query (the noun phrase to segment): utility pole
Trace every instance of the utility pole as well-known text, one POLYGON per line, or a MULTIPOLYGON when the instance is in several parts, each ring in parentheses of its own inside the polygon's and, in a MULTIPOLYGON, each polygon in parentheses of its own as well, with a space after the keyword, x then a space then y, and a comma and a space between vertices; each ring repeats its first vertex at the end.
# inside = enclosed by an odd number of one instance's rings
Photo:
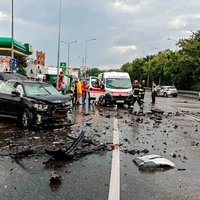
MULTIPOLYGON (((96 40, 96 38, 94 38, 92 39, 86 40, 85 45, 85 70, 86 70, 86 66, 87 52, 87 42, 94 40, 96 40)), ((86 72, 85 73, 85 80, 86 78, 86 72)))
POLYGON ((14 2, 13 1, 15 0, 12 0, 12 29, 11 27, 12 31, 12 43, 11 58, 11 71, 13 71, 12 68, 12 64, 14 56, 14 2))
POLYGON ((76 41, 68 42, 64 41, 60 41, 67 44, 68 44, 68 76, 69 74, 69 69, 70 55, 70 44, 78 42, 76 41))
POLYGON ((59 25, 58 40, 58 47, 57 62, 57 90, 59 86, 59 71, 60 65, 59 67, 60 61, 60 39, 61 25, 61 8, 62 0, 60 0, 60 5, 59 20, 59 25))

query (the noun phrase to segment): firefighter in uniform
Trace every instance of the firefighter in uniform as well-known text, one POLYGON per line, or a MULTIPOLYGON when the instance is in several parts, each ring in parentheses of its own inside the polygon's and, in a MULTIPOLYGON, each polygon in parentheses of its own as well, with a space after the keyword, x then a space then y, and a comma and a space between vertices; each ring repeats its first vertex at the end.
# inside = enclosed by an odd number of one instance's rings
POLYGON ((139 92, 140 102, 141 104, 140 109, 143 109, 144 105, 144 101, 145 91, 145 80, 142 80, 142 82, 140 86, 139 92))
POLYGON ((152 105, 156 104, 155 103, 155 98, 157 90, 157 86, 156 86, 155 82, 152 82, 152 91, 151 89, 152 95, 151 93, 152 99, 152 105))
POLYGON ((136 80, 134 81, 133 90, 133 98, 134 96, 132 104, 130 107, 130 111, 134 110, 134 105, 136 101, 137 101, 140 107, 141 107, 140 99, 139 96, 139 92, 140 86, 138 80, 136 80))

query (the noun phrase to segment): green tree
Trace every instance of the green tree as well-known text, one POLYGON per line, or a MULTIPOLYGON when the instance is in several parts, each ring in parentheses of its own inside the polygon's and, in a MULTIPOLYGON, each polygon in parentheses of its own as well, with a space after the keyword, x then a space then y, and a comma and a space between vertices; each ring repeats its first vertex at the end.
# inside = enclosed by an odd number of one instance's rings
POLYGON ((189 38, 184 38, 179 40, 178 45, 181 49, 175 52, 168 49, 159 53, 154 55, 150 55, 143 58, 138 58, 134 59, 131 63, 128 62, 123 65, 121 69, 126 72, 128 72, 130 76, 132 81, 136 79, 140 81, 142 79, 146 79, 149 75, 151 81, 155 81, 158 84, 166 85, 170 85, 174 84, 179 89, 184 89, 188 90, 191 89, 196 90, 200 90, 200 30, 196 31, 198 32, 193 32, 189 38))
POLYGON ((87 78, 89 76, 93 76, 97 77, 102 71, 97 68, 93 68, 91 69, 86 71, 87 78))
POLYGON ((26 69, 25 69, 27 66, 26 58, 24 57, 19 57, 17 60, 17 73, 21 74, 25 76, 27 76, 26 71, 26 69))
POLYGON ((21 74, 25 76, 27 76, 27 74, 25 68, 20 66, 20 67, 17 68, 17 73, 21 74))

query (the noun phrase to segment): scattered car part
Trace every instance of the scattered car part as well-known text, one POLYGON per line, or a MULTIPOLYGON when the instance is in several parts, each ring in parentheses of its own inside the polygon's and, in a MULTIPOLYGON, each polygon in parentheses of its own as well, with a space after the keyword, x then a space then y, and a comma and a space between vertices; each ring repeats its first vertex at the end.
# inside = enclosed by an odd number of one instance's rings
POLYGON ((70 153, 79 147, 82 142, 84 138, 84 131, 81 132, 81 133, 68 149, 65 151, 64 151, 61 149, 53 150, 49 149, 45 149, 45 152, 50 155, 52 156, 62 158, 60 157, 65 158, 72 158, 73 156, 74 155, 70 155, 70 153))
MULTIPOLYGON (((90 139, 83 139, 84 144, 85 143, 87 143, 91 144, 96 145, 95 141, 90 139)), ((68 135, 65 137, 72 139, 72 140, 76 140, 76 138, 69 135, 68 135)))
POLYGON ((164 167, 173 168, 175 167, 175 164, 169 160, 161 156, 157 155, 148 155, 146 156, 141 157, 137 157, 132 161, 135 162, 139 167, 139 169, 152 168, 164 167))
POLYGON ((28 155, 34 154, 36 152, 32 149, 28 149, 15 153, 10 153, 11 156, 15 156, 28 155))
POLYGON ((50 178, 51 179, 49 179, 52 184, 57 184, 61 182, 61 177, 57 172, 53 171, 52 171, 50 178))
POLYGON ((153 114, 158 113, 159 114, 163 114, 164 112, 164 111, 156 108, 152 108, 151 111, 153 114))
POLYGON ((66 154, 68 155, 77 148, 79 147, 82 142, 84 138, 84 131, 82 131, 79 136, 78 136, 76 140, 75 139, 71 146, 67 149, 66 154))

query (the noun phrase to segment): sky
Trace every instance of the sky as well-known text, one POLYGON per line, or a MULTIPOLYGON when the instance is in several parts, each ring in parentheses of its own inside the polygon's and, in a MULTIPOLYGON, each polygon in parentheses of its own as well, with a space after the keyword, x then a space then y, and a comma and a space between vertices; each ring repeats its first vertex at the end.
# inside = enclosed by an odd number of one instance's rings
MULTIPOLYGON (((61 36, 60 40, 68 42, 76 41, 78 42, 70 44, 70 67, 80 67, 85 56, 85 49, 87 49, 87 67, 96 67, 100 69, 117 69, 127 62, 131 62, 136 58, 158 53, 158 51, 167 49, 176 50, 176 41, 182 38, 189 37, 192 31, 196 31, 200 29, 199 25, 200 17, 200 0, 62 0, 61 17, 61 36), (97 40, 86 41, 94 38, 97 40), (166 39, 171 37, 171 40, 166 39)), ((14 38, 23 43, 30 43, 34 49, 34 53, 31 57, 35 58, 35 51, 42 51, 46 53, 46 66, 57 66, 58 43, 59 21, 60 0, 14 0, 14 38)), ((0 0, 0 37, 11 37, 11 0, 0 0)), ((68 44, 60 42, 60 62, 68 62, 68 44)))

